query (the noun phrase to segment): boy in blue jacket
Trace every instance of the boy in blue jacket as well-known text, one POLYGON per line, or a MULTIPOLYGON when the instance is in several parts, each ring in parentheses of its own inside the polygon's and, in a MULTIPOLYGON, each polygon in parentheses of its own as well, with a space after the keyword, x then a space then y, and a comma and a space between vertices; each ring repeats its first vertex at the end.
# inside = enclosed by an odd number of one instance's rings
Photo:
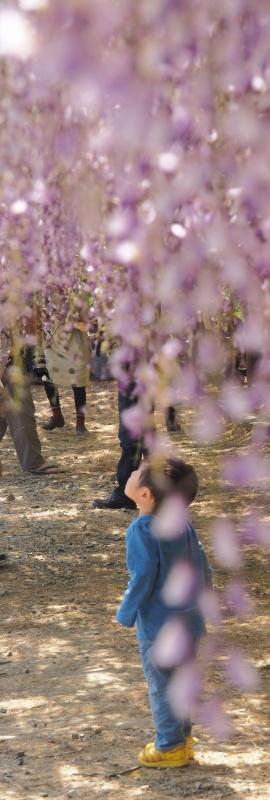
POLYGON ((198 481, 194 468, 176 457, 167 458, 159 470, 148 458, 144 460, 137 471, 133 472, 125 487, 125 494, 136 503, 139 509, 139 517, 132 522, 127 531, 126 543, 127 551, 127 565, 130 575, 129 585, 116 615, 117 622, 127 627, 136 626, 142 663, 149 690, 149 698, 156 731, 155 741, 147 744, 138 756, 140 763, 148 767, 181 767, 186 765, 194 755, 194 741, 191 735, 191 720, 177 720, 167 698, 167 689, 173 670, 159 668, 152 656, 153 645, 158 633, 166 621, 174 616, 184 623, 190 641, 189 656, 196 652, 199 638, 205 634, 205 623, 199 607, 199 594, 206 587, 212 587, 212 570, 204 550, 193 527, 187 522, 181 525, 178 537, 162 539, 156 537, 153 528, 154 516, 164 501, 177 497, 188 507, 197 495, 198 481), (191 565, 194 575, 194 589, 186 604, 174 608, 167 606, 161 594, 172 565, 180 562, 191 565))

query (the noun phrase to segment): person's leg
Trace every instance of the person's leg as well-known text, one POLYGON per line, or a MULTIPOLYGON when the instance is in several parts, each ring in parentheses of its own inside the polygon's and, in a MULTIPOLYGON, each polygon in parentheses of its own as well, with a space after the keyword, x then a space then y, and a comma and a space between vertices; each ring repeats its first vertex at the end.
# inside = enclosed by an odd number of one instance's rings
POLYGON ((37 469, 45 464, 45 460, 42 456, 41 451, 41 444, 37 432, 35 416, 35 410, 30 388, 29 380, 22 372, 19 383, 15 382, 11 370, 13 369, 8 367, 3 378, 3 382, 12 402, 6 402, 5 414, 10 433, 21 467, 23 471, 29 471, 37 469))
POLYGON ((60 398, 57 386, 51 382, 47 381, 43 382, 45 392, 50 404, 51 408, 51 409, 60 408, 60 398))
MULTIPOLYGON (((7 400, 6 393, 1 384, 0 382, 0 442, 1 442, 7 430, 8 424, 7 426, 6 413, 6 406, 7 400)), ((5 370, 3 372, 2 379, 4 382, 5 378, 5 370)))
POLYGON ((8 425, 15 450, 22 470, 30 472, 34 475, 54 475, 64 471, 55 464, 47 463, 41 453, 41 444, 37 432, 35 416, 35 409, 31 393, 30 385, 30 381, 23 369, 14 376, 13 366, 7 367, 1 379, 6 391, 3 397, 4 401, 4 410, 5 418, 3 418, 3 412, 1 410, 0 423, 0 440, 4 434, 8 425))
POLYGON ((118 497, 126 498, 125 491, 125 487, 129 478, 133 471, 137 470, 141 461, 143 455, 145 451, 142 438, 133 439, 129 431, 123 424, 121 417, 123 411, 128 409, 137 404, 137 397, 133 397, 134 385, 131 385, 125 393, 118 391, 119 426, 118 437, 120 442, 121 454, 117 467, 117 479, 118 485, 114 491, 114 495, 118 497))
POLYGON ((31 347, 26 347, 25 350, 25 363, 28 374, 30 375, 33 373, 33 369, 32 352, 31 347))
POLYGON ((253 352, 247 352, 246 355, 247 378, 248 386, 252 386, 256 377, 256 373, 259 368, 261 360, 261 354, 253 352))
POLYGON ((125 487, 129 478, 133 471, 137 470, 140 464, 142 456, 142 440, 139 439, 130 441, 129 436, 124 429, 121 434, 121 444, 122 452, 117 467, 117 481, 118 485, 115 489, 113 493, 115 497, 120 497, 126 500, 125 487))
POLYGON ((152 714, 156 732, 156 736, 154 744, 155 748, 160 751, 167 751, 177 747, 177 746, 186 744, 186 732, 189 731, 188 735, 191 735, 191 723, 177 719, 174 714, 166 695, 169 681, 172 675, 172 670, 163 670, 153 663, 151 655, 153 642, 147 640, 139 642, 141 659, 146 680, 149 690, 149 697, 152 714))
POLYGON ((73 386, 74 399, 76 412, 76 431, 78 436, 85 436, 88 432, 85 426, 85 419, 86 397, 86 387, 81 387, 73 386))
POLYGON ((45 392, 50 404, 52 414, 48 421, 42 425, 42 429, 49 431, 53 430, 56 428, 62 428, 65 423, 64 417, 62 413, 59 394, 58 389, 53 383, 48 381, 43 382, 45 392))
POLYGON ((171 406, 169 406, 166 410, 165 416, 166 426, 168 431, 171 432, 175 432, 181 429, 181 427, 178 421, 177 420, 177 416, 175 407, 171 406))
POLYGON ((136 504, 125 495, 125 486, 132 472, 138 468, 143 454, 146 454, 146 449, 144 448, 142 439, 133 439, 130 434, 127 428, 125 428, 121 420, 121 415, 124 410, 129 408, 137 403, 137 397, 133 398, 134 385, 131 385, 125 393, 118 391, 119 428, 118 435, 121 448, 121 455, 117 467, 117 485, 108 499, 104 500, 95 500, 92 505, 97 508, 123 508, 136 509, 136 504))

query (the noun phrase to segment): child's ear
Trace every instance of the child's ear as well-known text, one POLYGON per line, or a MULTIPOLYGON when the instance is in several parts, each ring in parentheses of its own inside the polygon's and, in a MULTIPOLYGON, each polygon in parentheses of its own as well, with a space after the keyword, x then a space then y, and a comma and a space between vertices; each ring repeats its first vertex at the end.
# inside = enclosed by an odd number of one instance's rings
POLYGON ((151 503, 153 502, 154 504, 154 497, 150 489, 146 486, 142 486, 140 487, 141 497, 144 502, 151 503))

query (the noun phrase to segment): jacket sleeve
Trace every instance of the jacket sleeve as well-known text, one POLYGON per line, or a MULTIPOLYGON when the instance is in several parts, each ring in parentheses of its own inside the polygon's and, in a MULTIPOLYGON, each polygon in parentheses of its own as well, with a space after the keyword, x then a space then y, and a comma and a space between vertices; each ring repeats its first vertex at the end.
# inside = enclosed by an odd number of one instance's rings
POLYGON ((127 565, 130 575, 128 586, 121 604, 116 614, 116 618, 119 623, 127 627, 132 627, 135 623, 138 610, 141 606, 145 604, 151 595, 158 571, 159 567, 159 555, 157 543, 149 528, 149 522, 139 518, 130 525, 127 534, 127 565))

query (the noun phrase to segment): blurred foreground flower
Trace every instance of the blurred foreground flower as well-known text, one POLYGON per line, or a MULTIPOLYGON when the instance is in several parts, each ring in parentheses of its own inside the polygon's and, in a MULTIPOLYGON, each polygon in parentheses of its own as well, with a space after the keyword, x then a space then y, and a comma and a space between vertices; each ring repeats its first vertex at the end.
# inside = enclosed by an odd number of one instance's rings
POLYGON ((168 692, 169 700, 175 713, 180 719, 191 718, 199 697, 201 689, 201 678, 198 670, 193 662, 189 662, 182 667, 176 670, 170 682, 168 692))
POLYGON ((174 565, 171 570, 162 592, 163 598, 167 605, 172 606, 179 606, 187 603, 194 593, 195 584, 196 578, 194 570, 188 562, 182 562, 174 565))
POLYGON ((128 429, 131 436, 135 439, 141 437, 143 433, 146 426, 146 420, 147 416, 146 412, 142 409, 140 405, 137 404, 125 410, 121 414, 121 420, 123 425, 128 429))
POLYGON ((222 471, 222 477, 226 482, 235 487, 253 486, 253 485, 263 481, 269 476, 269 460, 263 458, 254 450, 242 455, 242 454, 229 457, 225 460, 222 471))
MULTIPOLYGON (((116 346, 111 359, 114 374, 123 389, 134 379, 142 400, 121 417, 135 439, 144 433, 150 452, 167 451, 168 439, 160 441, 149 425, 148 408, 179 404, 194 414, 190 429, 199 445, 216 442, 226 433, 225 417, 240 426, 250 413, 260 414, 265 426, 245 454, 231 453, 221 466, 221 480, 232 489, 268 489, 269 460, 260 447, 268 438, 270 356, 269 201, 270 14, 268 0, 261 0, 252 10, 250 0, 228 1, 213 6, 213 0, 136 2, 97 0, 22 0, 4 2, 0 10, 0 140, 1 150, 0 287, 1 331, 14 324, 21 336, 26 322, 36 294, 46 313, 45 336, 59 323, 68 331, 78 319, 78 307, 71 297, 86 295, 89 330, 94 319, 116 346), (248 357, 248 389, 226 374, 229 359, 236 374, 238 351, 248 357)), ((269 525, 254 511, 245 520, 239 538, 231 522, 221 518, 212 528, 212 539, 218 564, 231 571, 242 567, 241 545, 257 543, 270 547, 269 525)), ((181 715, 189 712, 198 698, 199 682, 196 670, 183 667, 174 677, 172 699, 181 715)), ((155 517, 155 532, 164 539, 180 535, 185 523, 186 510, 173 495, 155 517)), ((164 591, 168 603, 186 602, 194 576, 175 567, 164 591)), ((164 663, 176 663, 185 657, 185 631, 171 627, 164 634, 164 663)), ((217 700, 203 706, 202 718, 218 736, 226 736, 230 728, 217 700)), ((234 580, 225 592, 225 604, 241 615, 248 614, 249 605, 242 584, 234 580)), ((211 625, 218 625, 222 615, 215 594, 201 593, 200 605, 211 625)), ((226 674, 247 685, 252 679, 241 658, 231 655, 226 674)))
POLYGON ((166 623, 161 630, 155 642, 153 649, 153 656, 157 664, 164 669, 170 669, 179 665, 186 660, 190 650, 190 637, 184 625, 180 619, 175 618, 166 623))
POLYGON ((199 711, 199 719, 202 725, 208 728, 211 732, 211 733, 217 740, 224 741, 228 739, 232 732, 232 728, 229 719, 224 710, 222 698, 215 696, 214 698, 201 704, 199 711))
POLYGON ((220 562, 222 566, 231 569, 238 569, 242 562, 242 556, 238 545, 235 528, 230 521, 224 518, 217 521, 212 525, 211 534, 212 541, 216 558, 220 562))
POLYGON ((34 52, 36 43, 34 30, 24 15, 14 9, 6 7, 0 10, 0 56, 13 56, 19 59, 28 59, 34 52))
POLYGON ((252 598, 248 595, 245 584, 240 580, 236 581, 231 581, 229 584, 225 594, 225 601, 226 607, 231 614, 242 618, 246 618, 250 617, 254 609, 252 598))
POLYGON ((243 654, 238 648, 230 652, 225 667, 225 671, 228 681, 238 688, 241 691, 251 692, 255 690, 259 687, 259 677, 257 672, 253 666, 247 661, 243 654))
POLYGON ((243 544, 259 544, 269 549, 270 547, 270 525, 262 519, 260 514, 256 511, 255 507, 254 510, 248 514, 244 521, 244 528, 241 532, 241 538, 243 544))
POLYGON ((202 612, 207 622, 213 625, 216 625, 220 623, 222 619, 221 611, 216 592, 212 590, 206 589, 200 593, 199 600, 199 605, 202 612))
POLYGON ((220 411, 215 401, 208 398, 204 398, 197 404, 196 415, 193 425, 193 433, 194 437, 198 442, 209 443, 213 442, 221 436, 224 426, 220 411))
POLYGON ((186 508, 184 503, 179 496, 173 494, 163 501, 156 515, 154 516, 152 525, 155 535, 161 539, 170 539, 178 537, 185 528, 186 518, 186 508))

